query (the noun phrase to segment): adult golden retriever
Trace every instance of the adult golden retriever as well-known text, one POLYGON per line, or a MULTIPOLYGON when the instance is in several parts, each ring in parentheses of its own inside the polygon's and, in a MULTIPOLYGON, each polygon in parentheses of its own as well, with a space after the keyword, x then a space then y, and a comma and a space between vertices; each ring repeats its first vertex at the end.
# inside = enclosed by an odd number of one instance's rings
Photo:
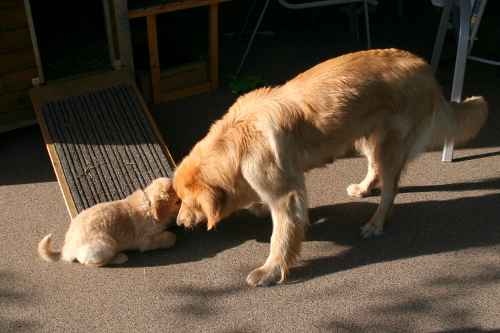
POLYGON ((408 52, 395 49, 382 49, 352 53, 323 62, 278 87, 257 89, 239 98, 223 118, 214 123, 206 137, 199 141, 179 165, 174 175, 174 187, 182 202, 176 224, 188 227, 206 221, 209 229, 213 228, 221 219, 239 209, 261 202, 269 207, 273 223, 270 252, 265 264, 249 273, 247 283, 254 286, 284 281, 290 267, 298 257, 308 219, 308 206, 303 172, 332 162, 353 148, 365 155, 368 161, 368 171, 364 180, 347 188, 348 195, 359 197, 365 196, 375 187, 381 187, 381 201, 373 216, 362 228, 362 236, 367 237, 380 234, 395 197, 401 171, 407 162, 430 144, 441 144, 446 136, 460 143, 474 137, 486 120, 488 107, 482 97, 472 97, 461 103, 447 103, 433 75, 430 66, 422 59, 408 52))

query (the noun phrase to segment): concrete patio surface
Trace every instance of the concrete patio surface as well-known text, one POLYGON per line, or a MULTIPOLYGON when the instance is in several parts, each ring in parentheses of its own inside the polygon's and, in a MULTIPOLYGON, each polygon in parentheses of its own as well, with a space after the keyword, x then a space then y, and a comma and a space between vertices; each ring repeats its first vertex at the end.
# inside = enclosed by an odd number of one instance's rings
MULTIPOLYGON (((498 68, 469 62, 464 95, 482 94, 490 104, 490 119, 476 140, 456 151, 455 163, 441 163, 439 151, 426 153, 409 165, 402 179, 394 211, 382 237, 362 241, 358 231, 377 207, 378 196, 358 200, 347 197, 346 187, 364 176, 366 166, 363 158, 342 159, 325 168, 314 170, 307 175, 311 222, 299 264, 293 268, 287 284, 266 288, 248 288, 245 283, 247 273, 262 263, 268 254, 271 221, 242 214, 226 220, 214 231, 177 229, 178 243, 173 249, 143 253, 131 253, 129 262, 123 266, 93 269, 81 265, 43 262, 36 253, 37 242, 48 233, 53 233, 58 247, 70 221, 38 128, 34 126, 0 135, 0 332, 381 332, 500 332, 500 112, 500 90, 498 68)), ((258 41, 246 71, 262 74, 270 83, 282 82, 320 60, 363 47, 344 40, 332 50, 325 37, 301 35, 258 41)), ((211 121, 222 114, 236 98, 224 84, 216 93, 196 96, 155 107, 155 117, 176 160, 180 160, 206 131, 211 121)), ((390 43, 374 34, 375 46, 399 46, 429 55, 433 35, 424 43, 390 43)), ((222 45, 222 70, 228 73, 234 68, 239 54, 228 41, 222 45)), ((444 61, 438 76, 448 92, 450 87, 451 61, 444 61)), ((437 26, 437 18, 433 17, 432 30, 437 26)))

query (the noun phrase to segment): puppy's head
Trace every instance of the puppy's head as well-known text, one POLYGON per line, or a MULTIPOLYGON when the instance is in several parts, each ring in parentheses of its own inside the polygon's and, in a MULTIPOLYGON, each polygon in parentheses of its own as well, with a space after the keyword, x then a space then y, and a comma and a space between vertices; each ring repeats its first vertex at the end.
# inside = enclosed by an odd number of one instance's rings
POLYGON ((154 180, 144 191, 150 202, 152 216, 155 222, 164 224, 170 222, 175 217, 179 210, 181 201, 176 194, 173 188, 171 179, 163 177, 154 180))
POLYGON ((177 225, 191 228, 198 224, 206 222, 208 230, 212 229, 224 216, 224 209, 227 198, 225 191, 221 188, 215 185, 211 185, 206 176, 200 169, 200 164, 188 157, 180 164, 175 173, 174 180, 174 187, 177 194, 182 202, 177 218, 177 225))

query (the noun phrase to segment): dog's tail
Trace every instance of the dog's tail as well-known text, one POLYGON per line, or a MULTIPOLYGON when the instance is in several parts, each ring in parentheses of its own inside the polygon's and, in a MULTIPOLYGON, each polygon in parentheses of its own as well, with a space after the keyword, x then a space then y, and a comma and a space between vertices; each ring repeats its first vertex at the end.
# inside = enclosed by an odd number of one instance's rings
POLYGON ((443 99, 441 105, 440 110, 435 114, 434 125, 431 142, 428 146, 429 149, 442 147, 445 139, 453 140, 456 145, 465 143, 476 136, 486 121, 488 114, 488 106, 483 97, 474 96, 466 99, 462 102, 448 102, 443 99))
POLYGON ((59 261, 61 256, 61 253, 56 251, 52 251, 51 246, 51 240, 52 234, 49 234, 46 236, 39 242, 38 247, 38 252, 40 256, 40 257, 46 261, 51 262, 59 261))

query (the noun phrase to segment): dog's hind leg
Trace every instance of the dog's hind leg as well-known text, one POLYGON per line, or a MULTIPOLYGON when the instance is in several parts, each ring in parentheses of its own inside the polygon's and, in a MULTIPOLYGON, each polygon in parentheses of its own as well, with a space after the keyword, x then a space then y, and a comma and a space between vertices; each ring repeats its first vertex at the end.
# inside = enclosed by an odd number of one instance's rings
POLYGON ((80 246, 76 252, 76 257, 77 261, 84 265, 101 267, 106 265, 112 261, 116 254, 116 247, 106 243, 98 240, 84 245, 80 246))
POLYGON ((381 191, 381 199, 376 211, 369 221, 362 228, 361 233, 362 237, 367 238, 382 234, 383 230, 384 224, 393 206, 394 200, 397 193, 399 179, 402 170, 406 162, 408 153, 405 142, 400 137, 397 133, 388 133, 380 144, 375 147, 375 152, 373 155, 375 164, 378 166, 381 191))
POLYGON ((371 139, 362 139, 357 146, 358 150, 367 158, 367 173, 364 179, 358 184, 352 184, 347 187, 347 192, 349 196, 361 198, 371 195, 372 189, 379 185, 379 168, 377 159, 375 155, 377 147, 374 141, 374 138, 371 139))

